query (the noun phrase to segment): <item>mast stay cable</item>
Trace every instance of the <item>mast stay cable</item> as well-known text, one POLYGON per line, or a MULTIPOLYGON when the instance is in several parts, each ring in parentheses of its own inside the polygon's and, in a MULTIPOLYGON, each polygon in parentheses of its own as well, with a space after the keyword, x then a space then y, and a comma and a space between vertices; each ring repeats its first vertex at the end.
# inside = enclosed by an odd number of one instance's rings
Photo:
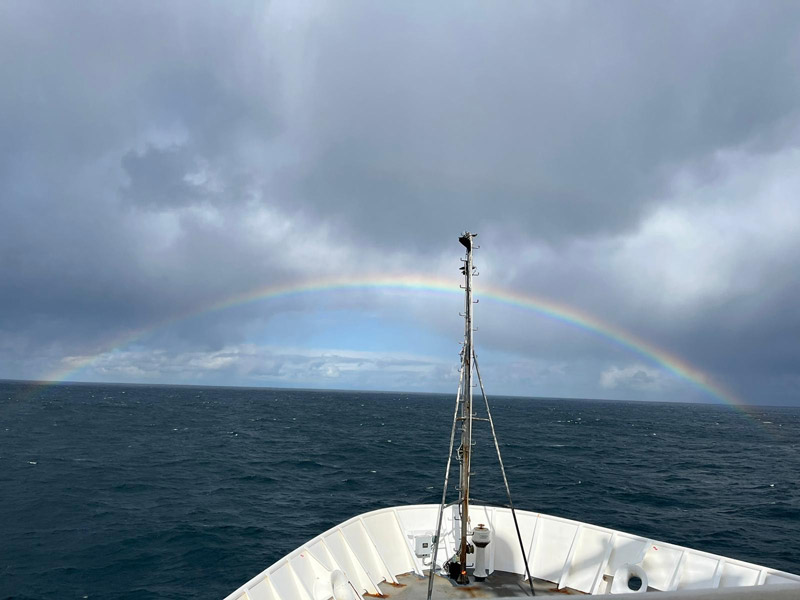
POLYGON ((476 354, 473 349, 473 360, 481 391, 484 400, 492 435, 494 442, 501 471, 505 486, 509 505, 512 515, 525 567, 526 573, 530 587, 531 595, 535 596, 533 584, 533 579, 530 573, 528 562, 515 510, 513 503, 504 465, 501 454, 489 405, 488 398, 486 394, 480 373, 476 354))

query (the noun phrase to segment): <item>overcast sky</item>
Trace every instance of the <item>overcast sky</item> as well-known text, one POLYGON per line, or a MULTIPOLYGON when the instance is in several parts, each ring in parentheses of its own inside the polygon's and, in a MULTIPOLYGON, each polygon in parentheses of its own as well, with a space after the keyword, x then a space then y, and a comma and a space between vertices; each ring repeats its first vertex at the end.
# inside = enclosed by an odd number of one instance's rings
MULTIPOLYGON (((746 403, 800 405, 800 3, 787 1, 621 2, 89 2, 4 1, 0 13, 0 378, 282 386, 454 392, 457 384, 460 297, 419 291, 338 290, 254 302, 212 312, 202 310, 259 288, 340 278, 421 276, 459 284, 460 231, 478 231, 476 298, 484 286, 542 298, 585 313, 679 358, 746 403)), ((477 342, 489 393, 656 400, 713 401, 713 397, 643 354, 569 324, 488 300, 477 306, 477 342)))

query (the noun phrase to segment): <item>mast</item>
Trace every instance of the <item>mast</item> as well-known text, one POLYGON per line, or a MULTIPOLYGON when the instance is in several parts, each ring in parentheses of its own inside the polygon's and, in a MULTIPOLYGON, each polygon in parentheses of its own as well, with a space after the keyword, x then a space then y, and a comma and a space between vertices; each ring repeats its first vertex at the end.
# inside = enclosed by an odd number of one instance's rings
POLYGON ((473 412, 472 408, 473 392, 472 380, 473 346, 473 313, 472 280, 474 268, 472 260, 473 238, 477 235, 465 231, 459 238, 460 243, 466 247, 466 258, 462 260, 463 264, 461 271, 465 277, 465 338, 462 359, 463 379, 461 416, 462 430, 461 445, 459 457, 461 463, 459 491, 460 495, 459 502, 461 509, 461 536, 459 554, 459 561, 461 565, 461 572, 458 578, 458 583, 465 584, 470 582, 466 573, 467 555, 470 549, 467 539, 468 532, 469 514, 470 472, 472 439, 472 422, 473 412))
MULTIPOLYGON (((431 600, 439 546, 443 513, 446 506, 458 505, 460 514, 460 545, 457 553, 459 570, 457 580, 458 584, 469 584, 466 568, 467 556, 475 550, 468 542, 472 436, 473 414, 473 367, 486 408, 487 418, 478 419, 489 423, 508 500, 508 505, 511 511, 532 597, 535 592, 522 537, 515 511, 490 408, 478 365, 477 357, 473 345, 473 307, 472 276, 477 274, 472 261, 473 239, 478 235, 465 231, 458 239, 466 249, 466 258, 462 259, 461 271, 466 279, 462 287, 465 291, 465 333, 461 357, 461 367, 450 439, 450 444, 442 494, 433 541, 433 549, 428 578, 427 600, 431 600), (461 444, 457 453, 460 466, 459 498, 457 502, 446 504, 453 445, 458 422, 461 422, 461 444)), ((484 549, 491 540, 485 527, 479 526, 481 532, 480 549, 484 549)), ((481 576, 476 574, 477 580, 483 581, 487 574, 484 562, 481 576)), ((447 565, 456 566, 453 558, 447 565)), ((450 576, 454 575, 451 569, 450 576)))
MULTIPOLYGON (((467 556, 475 550, 468 542, 472 436, 473 414, 473 368, 477 379, 485 405, 487 418, 478 419, 489 423, 508 500, 508 505, 511 511, 532 597, 535 592, 522 537, 515 511, 490 408, 478 365, 477 357, 473 345, 473 303, 472 278, 478 274, 474 267, 472 257, 475 234, 465 231, 458 239, 467 251, 461 269, 466 281, 462 287, 465 291, 465 331, 461 357, 461 366, 450 440, 450 444, 441 500, 437 519, 436 532, 432 537, 433 549, 428 578, 427 600, 431 600, 439 546, 443 513, 446 506, 458 505, 460 516, 460 544, 457 554, 459 569, 457 579, 458 584, 469 584, 469 579, 466 569, 467 556), (446 503, 453 445, 457 426, 461 422, 461 444, 456 455, 460 464, 459 500, 450 504, 446 503)), ((491 539, 485 527, 479 526, 481 532, 480 547, 483 551, 491 539)), ((484 562, 481 575, 475 575, 480 582, 488 575, 484 562)), ((456 566, 454 557, 445 564, 451 568, 456 566)), ((452 578, 454 574, 450 569, 449 573, 452 578)))

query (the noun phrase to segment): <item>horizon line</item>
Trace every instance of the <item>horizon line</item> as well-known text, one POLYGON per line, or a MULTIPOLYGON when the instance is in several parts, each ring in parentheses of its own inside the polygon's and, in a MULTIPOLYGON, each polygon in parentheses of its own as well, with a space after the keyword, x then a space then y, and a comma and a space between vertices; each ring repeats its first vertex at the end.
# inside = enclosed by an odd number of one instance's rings
MULTIPOLYGON (((402 394, 452 396, 451 392, 415 391, 341 388, 301 387, 265 385, 176 383, 125 382, 50 380, 0 378, 0 384, 9 383, 24 384, 43 387, 78 385, 102 385, 144 387, 149 386, 224 389, 245 389, 262 390, 355 393, 402 394)), ((565 396, 549 396, 527 395, 496 393, 489 398, 510 398, 528 400, 580 400, 592 402, 598 402, 668 404, 722 406, 730 409, 767 408, 800 408, 800 404, 740 404, 735 407, 721 400, 715 401, 700 400, 691 402, 676 400, 651 400, 565 396)))

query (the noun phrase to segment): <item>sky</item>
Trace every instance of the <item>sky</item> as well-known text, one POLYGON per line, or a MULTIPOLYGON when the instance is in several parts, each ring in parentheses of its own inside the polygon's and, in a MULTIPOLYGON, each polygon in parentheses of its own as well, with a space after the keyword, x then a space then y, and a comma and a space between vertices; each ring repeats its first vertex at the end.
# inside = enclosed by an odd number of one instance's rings
POLYGON ((65 3, 5 0, 0 10, 0 378, 51 380, 456 392, 462 333, 458 234, 477 231, 475 295, 475 340, 487 393, 532 396, 800 405, 800 4, 788 1, 574 2, 99 2, 65 3))

